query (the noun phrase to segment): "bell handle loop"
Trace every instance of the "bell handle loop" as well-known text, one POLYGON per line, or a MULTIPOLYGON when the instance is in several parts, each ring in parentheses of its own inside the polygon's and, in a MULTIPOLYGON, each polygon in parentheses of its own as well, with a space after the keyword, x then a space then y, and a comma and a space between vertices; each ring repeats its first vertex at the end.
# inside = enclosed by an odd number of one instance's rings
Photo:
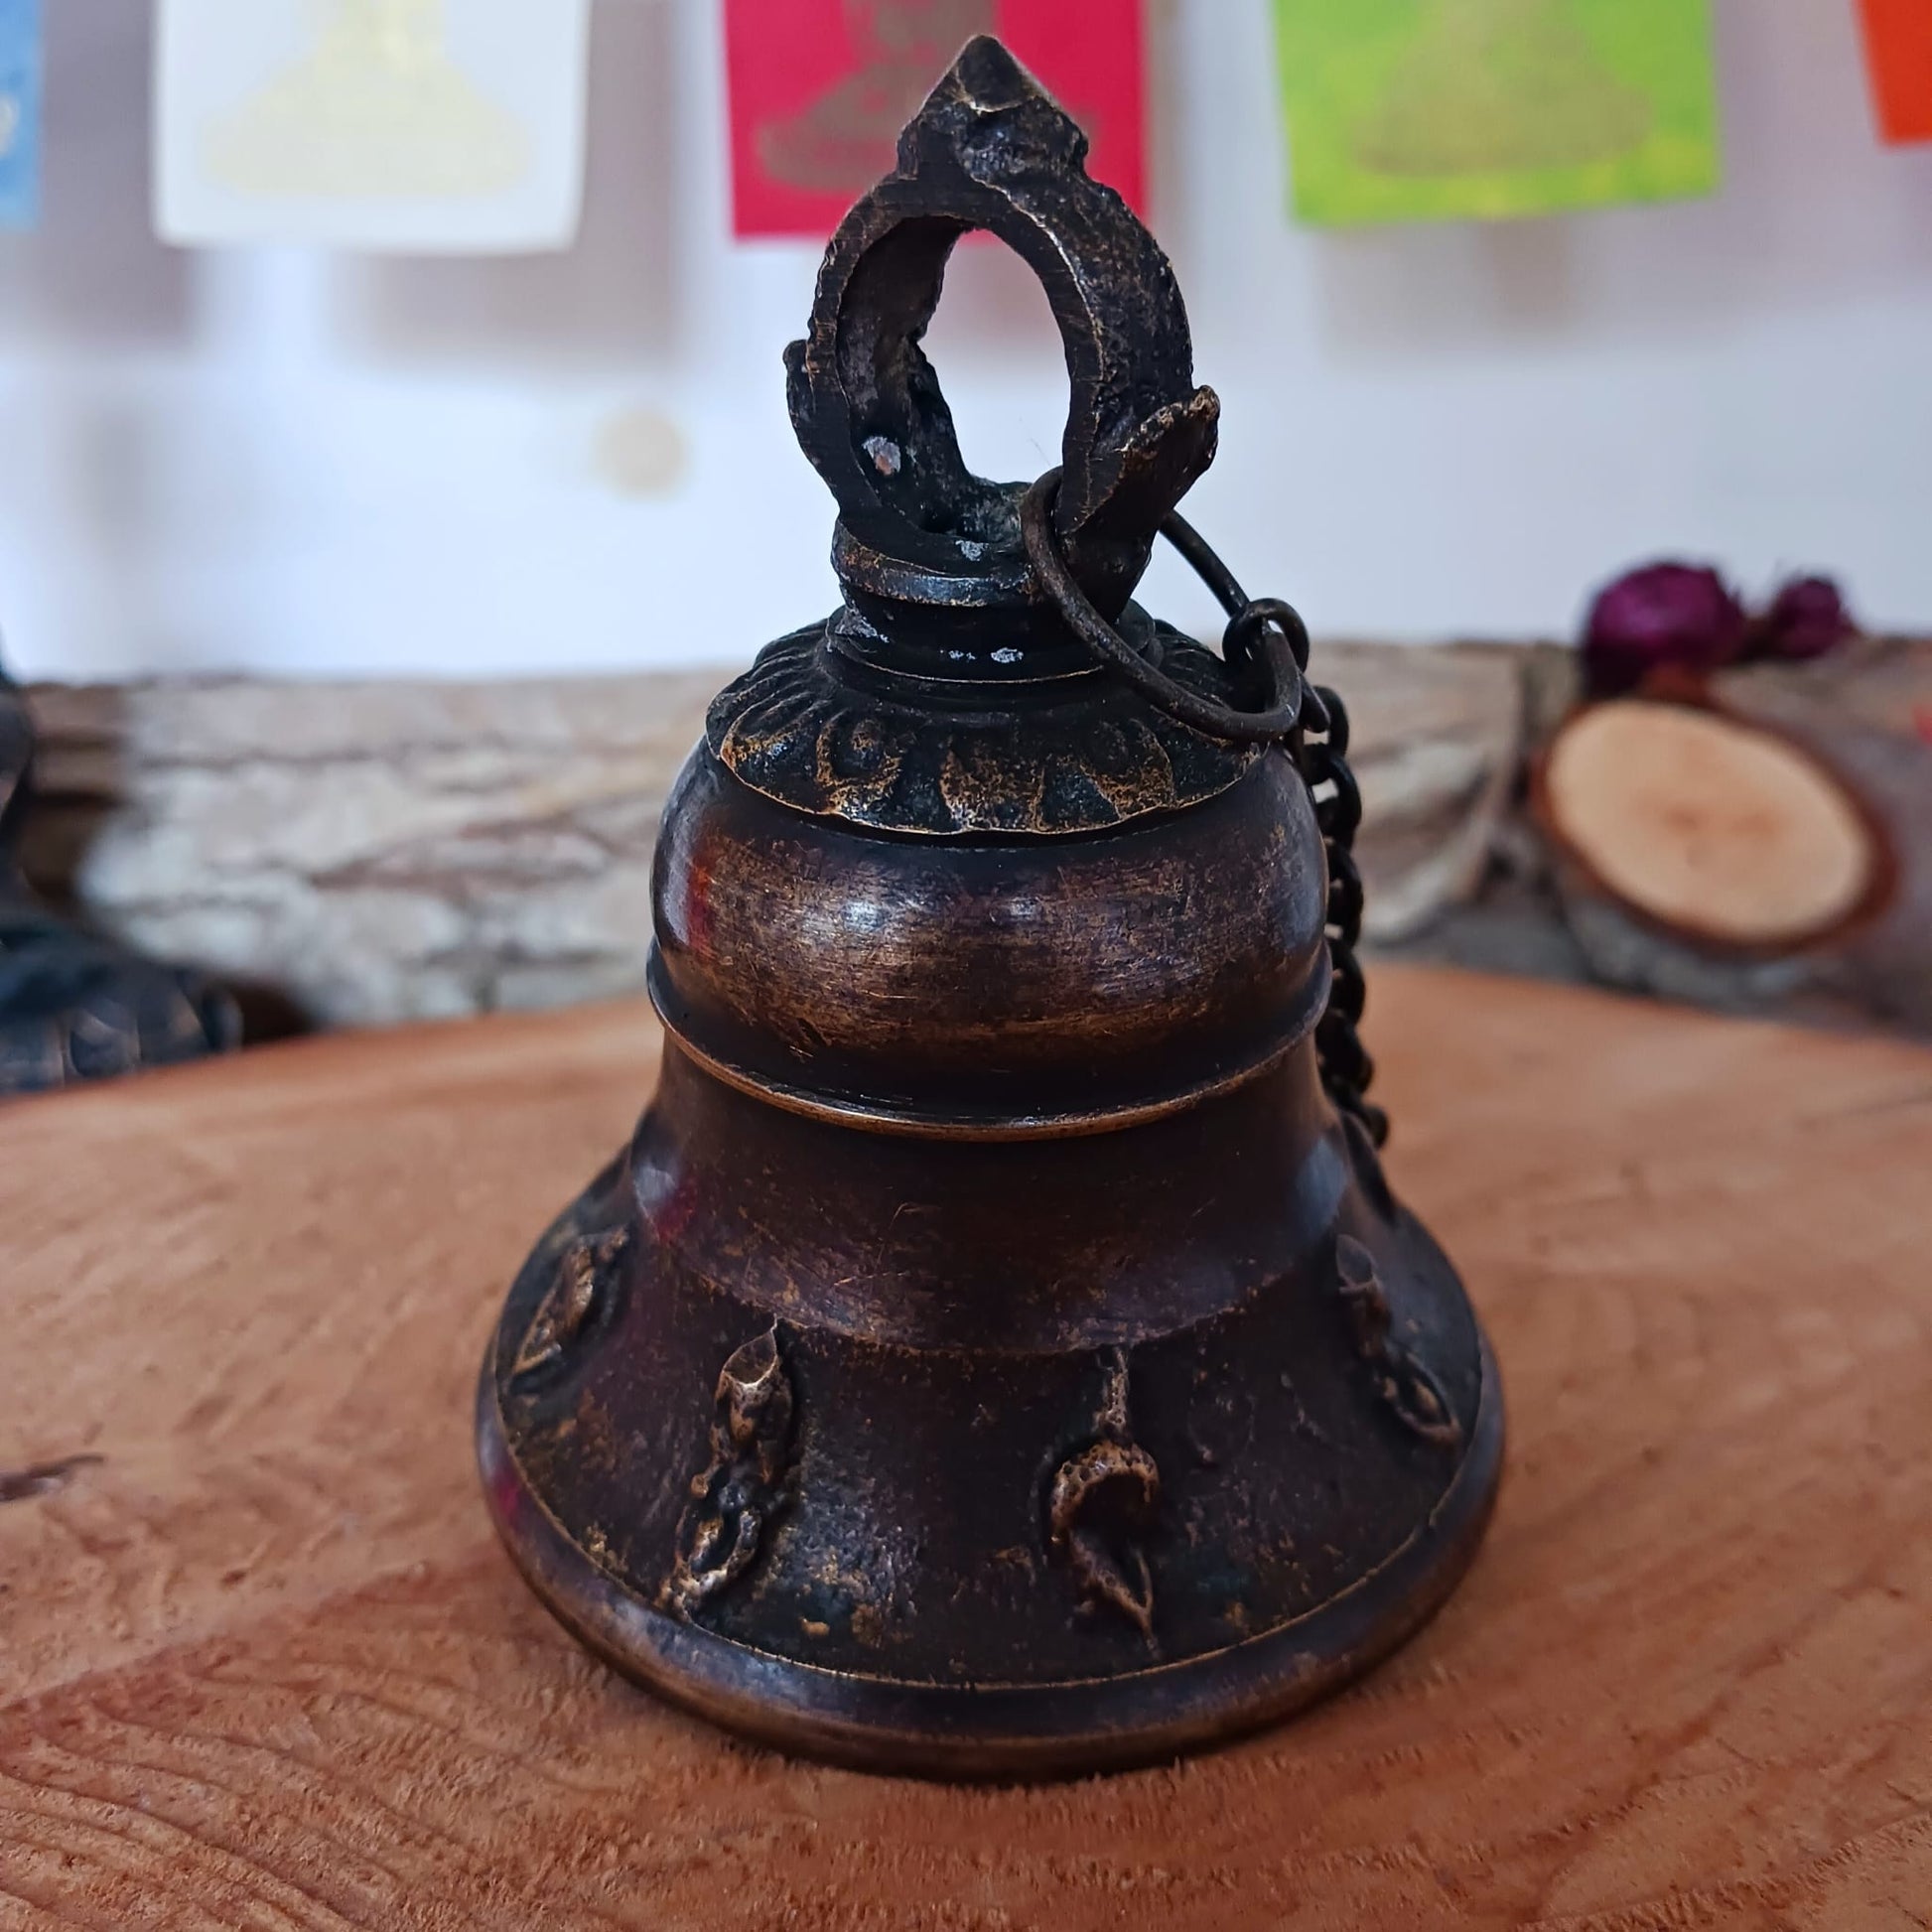
POLYGON ((919 344, 937 306, 950 251, 968 230, 987 230, 1017 252, 1041 282, 1062 341, 1071 391, 1054 523, 1075 574, 1100 609, 1117 615, 1139 576, 1163 518, 1212 460, 1220 406, 1212 391, 1194 385, 1189 324, 1170 262, 1117 192, 1085 173, 1086 136, 995 39, 971 42, 899 138, 897 168, 847 213, 824 255, 807 335, 787 351, 790 412, 801 446, 837 498, 844 532, 867 552, 955 579, 1026 578, 1015 524, 1020 485, 991 483, 967 470, 937 378, 919 344))
POLYGON ((1038 581, 1070 629, 1098 658, 1167 715, 1208 735, 1237 743, 1272 744, 1287 740, 1303 725, 1309 696, 1302 674, 1309 648, 1307 629, 1291 607, 1274 600, 1251 604, 1230 572, 1190 524, 1171 511, 1161 529, 1230 614, 1225 649, 1234 668, 1263 673, 1270 702, 1260 709, 1245 710, 1208 698, 1175 682, 1128 642, 1088 599, 1069 566, 1054 528, 1053 506, 1062 484, 1059 470, 1046 472, 1030 489, 1022 505, 1022 528, 1029 559, 1038 581))

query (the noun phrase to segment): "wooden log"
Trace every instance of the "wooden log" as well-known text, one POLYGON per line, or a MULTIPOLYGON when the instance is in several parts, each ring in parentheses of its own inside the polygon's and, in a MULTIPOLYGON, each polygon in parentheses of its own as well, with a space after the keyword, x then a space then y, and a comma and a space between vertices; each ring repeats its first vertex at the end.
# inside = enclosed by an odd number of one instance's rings
POLYGON ((1524 655, 1510 645, 1416 647, 1356 642, 1314 645, 1310 675, 1337 689, 1348 708, 1351 727, 1349 759, 1362 792, 1364 816, 1355 851, 1365 882, 1364 931, 1373 942, 1397 941, 1427 928, 1446 908, 1466 899, 1481 880, 1518 776, 1524 737, 1524 655))
POLYGON ((381 682, 312 684, 251 680, 35 689, 44 738, 43 795, 26 858, 37 882, 148 950, 278 990, 313 1024, 372 1024, 609 997, 640 988, 649 922, 649 870, 660 806, 724 673, 718 671, 460 684, 381 682))
POLYGON ((0 1217, 9 1233, 0 1374, 0 1928, 278 1927, 320 1932, 1247 1932, 1251 1929, 1605 1932, 1704 1925, 1753 1932, 1906 1927, 1932 1919, 1932 1314, 1925 1270, 1925 1174, 1932 1170, 1932 1053, 1899 1042, 1783 1031, 1526 983, 1384 967, 1370 1025, 1397 1130, 1392 1176, 1454 1253, 1496 1341, 1512 1416, 1499 1516, 1468 1583, 1437 1623, 1361 1687, 1301 1723, 1185 1765, 1068 1786, 953 1790, 821 1769, 740 1746, 619 1682, 545 1616, 493 1542, 471 1464, 472 1378, 505 1282, 535 1231, 630 1127, 658 1042, 636 1006, 294 1043, 209 1066, 0 1110, 0 1217))
POLYGON ((1877 828, 1888 871, 1868 902, 1837 931, 1799 948, 1716 947, 1634 911, 1600 890, 1586 869, 1552 865, 1543 894, 1558 910, 1588 974, 1603 983, 1713 1007, 1841 1025, 1873 1023, 1932 1035, 1932 638, 1869 639, 1848 650, 1808 664, 1753 663, 1729 668, 1710 680, 1709 696, 1726 715, 1784 736, 1846 781, 1877 828))
POLYGON ((1792 740, 1703 704, 1624 698, 1581 709, 1559 730, 1538 767, 1535 801, 1546 830, 1587 884, 1673 938, 1716 949, 1781 953, 1824 942, 1874 910, 1889 882, 1890 861, 1881 828, 1842 779, 1792 740))

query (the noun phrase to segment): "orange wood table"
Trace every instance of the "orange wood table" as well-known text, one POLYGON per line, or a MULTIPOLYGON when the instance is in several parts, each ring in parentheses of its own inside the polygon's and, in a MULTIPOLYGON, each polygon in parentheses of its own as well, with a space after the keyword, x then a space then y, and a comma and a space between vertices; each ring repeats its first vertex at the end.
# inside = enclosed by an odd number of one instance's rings
POLYGON ((637 1007, 323 1040, 0 1112, 0 1927, 501 1928, 944 1928, 946 1932, 1511 1926, 1901 1928, 1932 1923, 1932 1053, 1901 1044, 1752 1027, 1555 988, 1389 968, 1374 974, 1369 1033, 1398 1125, 1392 1173, 1459 1261, 1499 1347, 1513 1432, 1500 1515, 1470 1580, 1436 1626, 1358 1690, 1286 1729, 1185 1765, 1074 1786, 951 1790, 825 1770, 735 1745, 613 1679, 544 1616, 492 1542, 471 1468, 471 1379, 506 1282, 539 1228, 627 1131, 655 1062, 654 1027, 637 1007))

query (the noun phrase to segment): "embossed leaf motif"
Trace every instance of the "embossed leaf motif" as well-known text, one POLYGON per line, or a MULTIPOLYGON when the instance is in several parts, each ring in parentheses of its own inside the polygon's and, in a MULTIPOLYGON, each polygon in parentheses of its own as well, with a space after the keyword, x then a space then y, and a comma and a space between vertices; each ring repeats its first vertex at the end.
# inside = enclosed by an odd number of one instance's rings
POLYGON ((1343 1235, 1337 1241, 1336 1262, 1341 1295, 1350 1313, 1359 1352, 1374 1370, 1378 1393, 1400 1420, 1417 1436, 1439 1447, 1453 1448, 1461 1442, 1462 1430, 1433 1372, 1411 1351, 1394 1340, 1392 1312, 1370 1250, 1354 1237, 1343 1235))
MULTIPOLYGON (((893 831, 942 835, 968 831, 1061 832, 1096 829, 1212 796, 1234 783, 1254 762, 1259 748, 1222 743, 1151 710, 1125 685, 1073 735, 1056 707, 942 715, 912 710, 832 674, 827 626, 821 622, 768 645, 746 673, 721 692, 707 713, 707 738, 713 753, 743 783, 796 809, 893 831)), ((1165 626, 1156 626, 1165 671, 1191 691, 1226 699, 1226 669, 1211 651, 1165 626)))
POLYGON ((1049 1546, 1054 1556, 1070 1566, 1084 1612, 1108 1608, 1132 1621, 1151 1646, 1155 1643, 1153 1577, 1142 1539, 1155 1523, 1161 1496, 1161 1476, 1153 1455, 1131 1440, 1127 1409, 1129 1369, 1125 1349, 1109 1350, 1106 1389, 1098 1418, 1096 1440, 1063 1463, 1054 1476, 1048 1498, 1049 1546))
POLYGON ((559 1361, 587 1326, 596 1311, 612 1266, 627 1242, 627 1231, 620 1229, 606 1235, 573 1243, 561 1257, 552 1283, 526 1330, 511 1367, 511 1378, 519 1378, 559 1361))
POLYGON ((757 1556, 765 1528, 783 1505, 794 1412, 793 1390, 781 1356, 776 1324, 770 1330, 738 1348, 726 1362, 716 1388, 708 1466, 691 1479, 689 1502, 679 1525, 677 1562, 660 1594, 664 1606, 687 1617, 745 1574, 757 1556))

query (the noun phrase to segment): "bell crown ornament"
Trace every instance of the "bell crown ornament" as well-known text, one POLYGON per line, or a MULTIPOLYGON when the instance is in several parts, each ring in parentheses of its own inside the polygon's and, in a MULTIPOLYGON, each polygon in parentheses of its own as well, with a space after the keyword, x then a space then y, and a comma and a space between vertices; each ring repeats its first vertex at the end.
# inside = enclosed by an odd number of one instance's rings
POLYGON ((956 1777, 1073 1773, 1166 1757, 1283 1717, 1373 1665, 1440 1605, 1472 1558, 1498 1483, 1503 1416, 1494 1362, 1452 1268, 1383 1175, 1354 946, 1362 896, 1349 851, 1359 814, 1340 700, 1305 680, 1309 636, 1291 606, 1249 597, 1174 507, 1213 458, 1219 403, 1194 381, 1188 322, 1170 263, 1121 199, 1084 173, 1085 138, 996 41, 973 41, 901 136, 896 170, 852 209, 827 250, 806 335, 786 355, 791 420, 837 503, 838 612, 766 648, 717 699, 667 804, 654 867, 649 991, 666 1030, 660 1081, 631 1141, 542 1238, 512 1287, 478 1387, 479 1455, 497 1529, 535 1590, 584 1641, 636 1681, 752 1737, 867 1766, 956 1777), (972 476, 921 342, 954 244, 973 228, 1005 240, 1042 281, 1064 344, 1071 396, 1059 466, 1029 486, 972 476), (1230 616, 1219 655, 1139 609, 1132 593, 1163 535, 1202 576, 1230 616))

